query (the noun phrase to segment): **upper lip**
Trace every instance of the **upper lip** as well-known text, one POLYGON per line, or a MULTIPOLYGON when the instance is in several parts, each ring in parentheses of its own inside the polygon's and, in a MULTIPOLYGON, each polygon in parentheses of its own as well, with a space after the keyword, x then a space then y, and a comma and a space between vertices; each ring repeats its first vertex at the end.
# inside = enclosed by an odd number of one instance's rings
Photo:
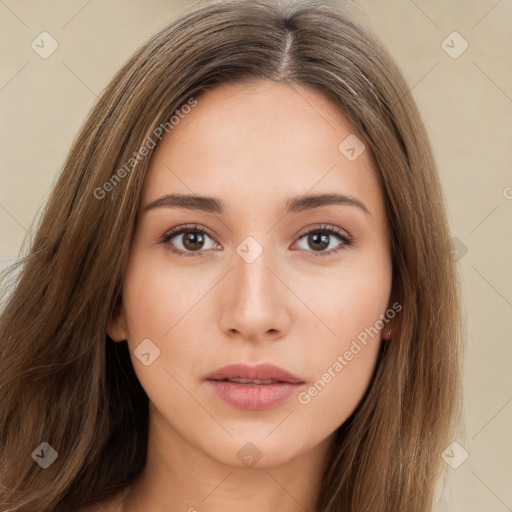
POLYGON ((231 364, 218 369, 210 374, 206 376, 205 380, 223 380, 237 378, 255 380, 272 380, 278 382, 282 382, 296 384, 303 383, 303 380, 287 371, 277 366, 266 363, 262 363, 255 365, 251 365, 239 363, 237 364, 231 364))

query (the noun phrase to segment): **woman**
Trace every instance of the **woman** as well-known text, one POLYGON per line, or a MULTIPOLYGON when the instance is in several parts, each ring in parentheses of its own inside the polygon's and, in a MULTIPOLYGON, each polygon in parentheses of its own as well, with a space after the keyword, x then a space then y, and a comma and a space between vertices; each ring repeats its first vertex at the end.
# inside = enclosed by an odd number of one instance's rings
POLYGON ((23 511, 116 510, 243 510, 425 512, 433 509, 443 450, 451 442, 460 411, 460 329, 458 288, 442 192, 426 131, 402 74, 379 40, 347 11, 310 1, 287 6, 262 0, 209 3, 189 11, 150 39, 113 78, 76 138, 46 208, 28 256, 19 262, 16 288, 7 296, 0 324, 1 510, 23 511))

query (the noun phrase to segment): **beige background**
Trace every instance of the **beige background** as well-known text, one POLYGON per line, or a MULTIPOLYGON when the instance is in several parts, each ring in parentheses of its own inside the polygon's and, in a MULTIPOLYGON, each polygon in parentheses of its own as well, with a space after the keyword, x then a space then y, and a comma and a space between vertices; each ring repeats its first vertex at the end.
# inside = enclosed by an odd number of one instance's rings
MULTIPOLYGON (((438 512, 499 512, 512 510, 512 356, 512 0, 443 1, 439 0, 357 0, 351 7, 380 36, 398 62, 408 80, 428 128, 435 151, 448 203, 453 236, 457 238, 468 332, 465 377, 464 422, 450 460, 460 461, 466 450, 469 456, 457 469, 448 468, 448 485, 438 505, 438 512), (458 58, 451 58, 441 45, 454 30, 470 45, 458 58)), ((0 269, 15 261, 28 228, 47 198, 75 134, 98 95, 124 61, 150 36, 191 3, 183 1, 39 0, 0 0, 0 107, 1 115, 0 220, 0 269), (30 46, 42 31, 48 31, 60 46, 51 56, 44 60, 30 46)), ((447 39, 455 52, 463 41, 447 39)))

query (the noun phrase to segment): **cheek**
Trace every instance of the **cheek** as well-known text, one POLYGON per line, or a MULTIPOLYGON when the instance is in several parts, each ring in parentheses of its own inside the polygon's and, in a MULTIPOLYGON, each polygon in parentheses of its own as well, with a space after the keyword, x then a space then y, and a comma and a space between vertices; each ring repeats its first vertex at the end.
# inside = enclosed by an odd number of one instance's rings
POLYGON ((315 418, 315 425, 321 425, 320 429, 325 436, 331 433, 347 420, 361 401, 370 383, 373 369, 380 341, 375 339, 371 348, 361 348, 356 351, 355 346, 349 351, 351 359, 349 361, 345 350, 340 350, 337 354, 330 358, 328 363, 322 365, 318 373, 318 378, 314 381, 297 396, 298 407, 304 411, 304 417, 315 418))
POLYGON ((188 410, 193 402, 182 386, 187 380, 198 351, 195 341, 194 327, 201 323, 196 316, 200 313, 199 308, 195 307, 207 291, 206 285, 200 286, 201 280, 191 280, 189 275, 178 271, 162 258, 162 262, 153 260, 140 253, 134 253, 130 261, 124 280, 123 302, 128 336, 128 344, 134 370, 142 386, 146 390, 151 402, 158 404, 159 410, 188 410), (139 354, 150 352, 148 366, 144 362, 144 358, 139 358, 139 354), (138 348, 146 346, 144 352, 138 348))
POLYGON ((184 407, 190 400, 180 387, 180 383, 185 383, 195 376, 194 370, 198 360, 204 352, 204 343, 212 338, 206 331, 212 324, 210 316, 212 312, 208 307, 208 302, 211 298, 212 280, 198 271, 193 273, 183 271, 181 267, 171 265, 165 255, 158 258, 151 258, 142 251, 133 254, 125 276, 123 300, 128 337, 128 344, 133 366, 139 380, 151 399, 173 410, 182 399, 184 407), (155 359, 150 355, 150 365, 146 366, 138 356, 141 352, 143 340, 151 340, 151 343, 145 342, 151 351, 158 355, 155 359))
MULTIPOLYGON (((300 296, 304 298, 304 302, 314 315, 308 315, 311 319, 313 329, 316 324, 318 332, 323 334, 322 338, 322 347, 326 345, 337 350, 342 350, 345 344, 365 330, 375 325, 375 323, 386 310, 391 292, 391 265, 384 260, 376 264, 367 264, 347 265, 335 271, 329 268, 329 272, 322 275, 312 273, 295 281, 295 288, 300 296)), ((319 354, 330 352, 327 348, 319 354)))
MULTIPOLYGON (((391 289, 391 269, 381 265, 377 268, 366 268, 360 272, 348 272, 336 279, 323 283, 322 292, 310 293, 309 304, 312 310, 319 312, 323 323, 329 327, 329 334, 316 338, 316 342, 305 348, 302 359, 308 361, 308 367, 311 383, 298 398, 298 402, 315 418, 321 418, 327 428, 336 428, 346 420, 360 402, 371 380, 381 342, 381 329, 384 334, 388 324, 382 322, 382 315, 385 315, 391 289)), ((310 340, 315 339, 312 332, 303 337, 310 340)), ((321 332, 328 332, 322 327, 321 332)))
POLYGON ((134 253, 127 270, 124 281, 123 301, 129 337, 134 342, 139 339, 149 338, 164 340, 173 335, 197 313, 193 306, 207 293, 207 285, 205 280, 201 278, 198 271, 195 278, 191 279, 190 273, 184 272, 177 266, 172 266, 163 254, 158 258, 151 258, 141 251, 134 253))
POLYGON ((380 306, 381 301, 366 302, 364 312, 351 304, 338 309, 338 320, 334 327, 339 336, 325 340, 303 355, 308 359, 308 373, 310 377, 308 385, 297 397, 299 407, 304 408, 308 417, 313 417, 322 422, 322 430, 329 433, 347 420, 362 399, 369 385, 374 371, 381 340, 380 331, 374 326, 383 311, 380 306))

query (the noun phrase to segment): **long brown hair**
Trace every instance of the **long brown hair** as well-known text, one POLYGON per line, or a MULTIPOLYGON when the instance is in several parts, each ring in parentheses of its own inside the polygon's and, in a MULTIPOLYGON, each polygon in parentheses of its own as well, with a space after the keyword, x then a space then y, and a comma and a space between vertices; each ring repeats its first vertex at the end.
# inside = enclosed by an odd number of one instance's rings
POLYGON ((108 319, 118 311, 126 264, 144 179, 153 149, 148 142, 160 125, 170 132, 172 113, 217 84, 265 79, 312 86, 330 97, 360 132, 373 155, 383 184, 391 235, 393 270, 392 295, 402 306, 391 341, 383 345, 371 384, 354 413, 337 431, 331 459, 325 470, 317 511, 430 512, 442 464, 441 454, 453 437, 461 410, 461 327, 457 271, 451 253, 450 235, 441 187, 427 134, 403 75, 381 42, 347 10, 305 0, 289 5, 262 0, 235 0, 198 5, 164 28, 139 49, 113 78, 88 116, 70 150, 27 253, 5 275, 14 275, 14 287, 5 294, 0 326, 0 505, 3 511, 69 511, 112 495, 135 480, 145 465, 148 425, 148 399, 134 372, 126 343, 113 343, 106 334, 108 319), (59 454, 52 464, 42 469, 32 452, 49 450, 45 442, 59 454))

